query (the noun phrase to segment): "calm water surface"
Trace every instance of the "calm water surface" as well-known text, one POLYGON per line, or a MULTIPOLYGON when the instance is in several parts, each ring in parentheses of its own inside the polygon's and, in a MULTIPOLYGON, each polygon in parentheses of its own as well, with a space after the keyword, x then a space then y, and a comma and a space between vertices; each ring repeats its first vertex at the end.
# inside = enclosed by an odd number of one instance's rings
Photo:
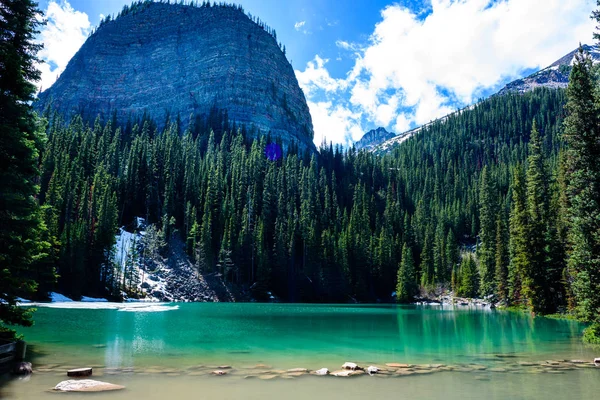
MULTIPOLYGON (((22 330, 31 346, 29 354, 37 371, 29 380, 11 380, 0 386, 0 397, 11 399, 38 399, 63 397, 47 390, 65 378, 66 369, 81 366, 94 366, 94 378, 127 386, 125 391, 92 395, 98 399, 141 398, 145 399, 184 398, 229 399, 303 398, 337 398, 394 397, 412 399, 442 398, 447 399, 542 399, 595 397, 600 390, 600 368, 580 368, 552 370, 526 364, 550 360, 590 360, 600 355, 582 345, 580 337, 583 326, 575 322, 538 318, 510 312, 431 306, 348 306, 265 304, 218 304, 194 303, 165 305, 138 309, 79 309, 39 308, 35 316, 36 326, 22 330), (359 377, 345 378, 302 376, 263 380, 259 377, 266 370, 282 370, 299 367, 313 370, 326 367, 333 371, 346 361, 353 361, 363 365, 384 365, 393 362, 413 364, 445 364, 458 370, 397 377, 359 377), (229 375, 218 378, 207 374, 220 365, 232 365, 229 375)), ((69 400, 87 396, 68 394, 69 400)))

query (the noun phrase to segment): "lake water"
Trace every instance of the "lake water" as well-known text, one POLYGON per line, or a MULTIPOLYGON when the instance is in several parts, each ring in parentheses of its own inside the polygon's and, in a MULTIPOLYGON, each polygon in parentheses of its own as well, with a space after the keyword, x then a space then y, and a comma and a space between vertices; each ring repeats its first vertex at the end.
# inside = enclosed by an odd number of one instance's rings
MULTIPOLYGON (((588 363, 600 353, 582 345, 580 336, 583 326, 575 322, 530 317, 522 314, 502 311, 434 306, 371 306, 222 303, 193 303, 157 305, 86 305, 73 303, 53 306, 74 308, 39 308, 35 315, 36 326, 21 330, 30 345, 29 353, 35 372, 30 378, 5 380, 0 387, 0 397, 10 399, 40 399, 64 396, 48 390, 66 377, 66 370, 77 367, 94 366, 93 378, 126 386, 126 390, 92 395, 95 399, 271 399, 355 399, 392 397, 411 399, 518 399, 593 398, 600 392, 600 369, 588 363), (376 365, 387 368, 386 374, 377 376, 325 377, 287 373, 288 369, 297 368, 338 370, 346 360, 363 366, 376 365), (219 366, 231 366, 226 376, 210 375, 219 366), (387 363, 411 364, 408 368, 386 367, 387 363), (587 364, 571 363, 563 360, 584 360, 587 364), (101 309, 81 309, 82 305, 101 309)), ((88 398, 90 394, 67 394, 69 400, 88 398)))

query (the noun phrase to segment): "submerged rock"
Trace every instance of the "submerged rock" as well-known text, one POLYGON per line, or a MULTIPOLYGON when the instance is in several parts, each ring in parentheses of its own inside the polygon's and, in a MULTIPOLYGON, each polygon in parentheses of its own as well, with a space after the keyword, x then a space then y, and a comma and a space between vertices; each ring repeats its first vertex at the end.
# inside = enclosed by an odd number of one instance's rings
POLYGON ((12 372, 16 375, 28 375, 32 373, 33 372, 32 368, 32 364, 28 362, 19 362, 15 364, 15 365, 12 372))
POLYGON ((222 376, 227 374, 227 371, 220 370, 216 370, 212 372, 213 375, 222 376))
POLYGON ((289 369, 285 372, 292 373, 297 373, 301 372, 304 373, 308 372, 308 369, 304 368, 291 368, 293 369, 289 369))
POLYGON ((113 384, 105 382, 86 379, 82 380, 69 380, 61 382, 55 386, 54 390, 58 391, 67 392, 96 392, 105 391, 120 390, 125 388, 124 386, 118 385, 113 384))

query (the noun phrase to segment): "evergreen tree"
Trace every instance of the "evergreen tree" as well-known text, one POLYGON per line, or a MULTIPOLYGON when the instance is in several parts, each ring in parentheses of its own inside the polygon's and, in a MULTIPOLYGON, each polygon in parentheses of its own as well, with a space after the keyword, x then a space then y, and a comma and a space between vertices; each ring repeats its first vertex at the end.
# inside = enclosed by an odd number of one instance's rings
POLYGON ((0 7, 0 198, 0 300, 0 337, 13 335, 12 331, 3 325, 10 324, 31 325, 31 310, 16 307, 16 295, 30 296, 36 288, 34 264, 42 259, 49 246, 44 240, 46 229, 36 197, 39 189, 36 182, 40 152, 43 144, 43 135, 40 131, 41 124, 32 111, 31 105, 36 89, 32 82, 39 81, 40 73, 34 66, 39 60, 35 57, 41 46, 34 43, 41 14, 33 0, 7 0, 0 7))
POLYGON ((565 172, 567 184, 567 194, 569 206, 568 213, 569 230, 568 235, 570 250, 568 257, 569 273, 574 276, 573 289, 577 303, 577 311, 584 320, 596 323, 589 332, 595 331, 600 334, 600 234, 600 162, 600 119, 599 100, 597 96, 597 84, 592 73, 592 61, 589 55, 580 48, 575 57, 575 61, 571 72, 569 86, 567 90, 568 101, 566 106, 568 115, 564 122, 564 139, 566 143, 565 172))
POLYGON ((476 262, 474 257, 472 254, 468 254, 463 257, 460 268, 460 288, 458 292, 459 296, 467 297, 471 298, 476 297, 479 293, 479 285, 480 279, 476 262))
POLYGON ((402 248, 402 258, 399 266, 397 275, 396 298, 399 303, 409 303, 414 300, 414 298, 418 290, 416 282, 414 263, 412 253, 406 242, 402 248))
POLYGON ((480 205, 479 210, 480 228, 479 235, 481 243, 477 252, 481 273, 481 289, 482 295, 489 295, 495 292, 495 264, 496 222, 498 209, 497 204, 497 196, 492 179, 490 176, 489 168, 485 166, 482 172, 480 187, 479 200, 480 205))

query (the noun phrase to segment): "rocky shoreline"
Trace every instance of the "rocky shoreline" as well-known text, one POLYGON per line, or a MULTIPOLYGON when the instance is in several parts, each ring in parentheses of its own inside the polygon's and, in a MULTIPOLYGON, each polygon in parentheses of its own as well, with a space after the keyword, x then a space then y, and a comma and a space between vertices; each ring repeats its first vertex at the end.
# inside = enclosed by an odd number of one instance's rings
MULTIPOLYGON (((112 368, 94 364, 94 377, 103 377, 129 375, 133 374, 142 376, 161 375, 176 377, 181 376, 202 376, 219 378, 234 377, 245 379, 269 380, 276 379, 292 379, 311 376, 342 378, 365 376, 383 378, 405 377, 439 373, 466 373, 473 374, 476 379, 487 380, 494 374, 563 374, 590 369, 600 371, 600 360, 579 360, 573 359, 533 361, 519 360, 515 355, 508 355, 498 354, 478 363, 436 364, 415 364, 395 362, 379 363, 362 363, 346 362, 342 366, 330 371, 327 367, 315 369, 301 367, 282 369, 275 368, 269 365, 261 364, 236 366, 228 365, 195 365, 183 368, 177 368, 154 366, 143 368, 126 367, 122 368, 112 368)), ((35 366, 34 374, 43 374, 64 375, 71 367, 67 366, 46 364, 35 366)))

